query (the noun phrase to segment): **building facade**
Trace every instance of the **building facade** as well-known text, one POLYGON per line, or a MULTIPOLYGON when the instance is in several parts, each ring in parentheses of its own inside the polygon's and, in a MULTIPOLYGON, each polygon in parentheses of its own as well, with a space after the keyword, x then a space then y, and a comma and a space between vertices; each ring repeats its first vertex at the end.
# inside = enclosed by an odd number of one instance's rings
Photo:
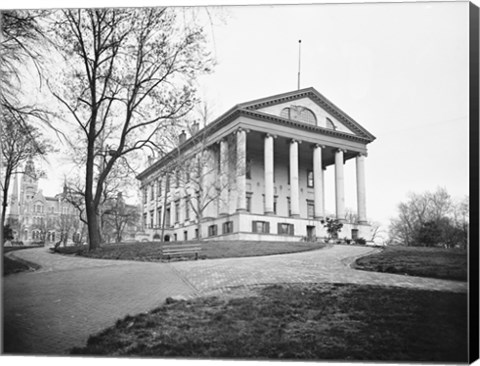
POLYGON ((75 242, 81 241, 84 234, 84 228, 79 218, 78 212, 73 205, 66 201, 65 196, 65 191, 52 197, 44 196, 41 190, 38 189, 38 176, 35 171, 34 161, 30 160, 27 162, 19 183, 19 174, 15 174, 13 188, 10 198, 9 211, 7 215, 6 223, 10 225, 13 231, 14 238, 13 242, 21 242, 25 245, 36 244, 52 245, 57 242, 61 241, 69 244, 75 242))
POLYGON ((348 159, 356 159, 357 219, 355 223, 345 223, 339 238, 368 238, 371 229, 367 222, 365 165, 367 146, 375 137, 312 87, 237 105, 199 131, 193 130, 189 138, 182 132, 179 147, 150 165, 137 177, 141 182, 143 223, 152 240, 163 234, 166 240, 188 240, 200 237, 212 240, 311 240, 328 237, 322 221, 326 218, 325 195, 335 195, 335 218, 345 222, 344 165, 348 159), (325 192, 325 169, 335 170, 335 192, 325 192))

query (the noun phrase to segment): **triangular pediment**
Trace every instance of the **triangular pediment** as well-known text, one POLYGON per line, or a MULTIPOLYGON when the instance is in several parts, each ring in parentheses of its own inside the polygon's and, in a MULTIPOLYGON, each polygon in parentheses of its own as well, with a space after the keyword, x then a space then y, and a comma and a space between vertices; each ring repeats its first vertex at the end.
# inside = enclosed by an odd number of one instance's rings
POLYGON ((320 127, 354 135, 373 141, 376 138, 364 128, 326 98, 313 88, 308 88, 291 92, 260 99, 240 104, 238 107, 243 109, 252 110, 298 122, 315 125, 320 127))

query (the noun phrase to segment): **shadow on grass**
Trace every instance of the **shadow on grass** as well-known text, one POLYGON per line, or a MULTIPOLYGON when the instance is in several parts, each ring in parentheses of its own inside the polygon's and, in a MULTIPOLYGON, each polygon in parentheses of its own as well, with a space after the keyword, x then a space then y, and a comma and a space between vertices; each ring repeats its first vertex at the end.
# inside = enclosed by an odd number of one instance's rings
POLYGON ((371 286, 335 284, 298 285, 277 285, 257 290, 254 296, 229 299, 210 297, 186 301, 169 302, 147 314, 128 316, 103 332, 90 337, 86 347, 73 349, 71 354, 125 356, 257 359, 344 360, 440 362, 467 362, 467 295, 463 294, 371 286))
POLYGON ((37 248, 37 246, 34 247, 4 247, 3 250, 4 253, 3 258, 3 276, 24 272, 36 270, 40 268, 40 266, 34 263, 29 262, 18 258, 11 259, 4 254, 14 251, 21 250, 33 248, 37 248))

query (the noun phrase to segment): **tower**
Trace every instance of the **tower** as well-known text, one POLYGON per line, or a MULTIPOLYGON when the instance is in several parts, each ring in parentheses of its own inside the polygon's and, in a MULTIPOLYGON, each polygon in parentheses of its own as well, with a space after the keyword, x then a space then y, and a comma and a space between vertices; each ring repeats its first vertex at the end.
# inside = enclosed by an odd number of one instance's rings
POLYGON ((34 163, 31 158, 26 162, 24 174, 22 176, 21 184, 20 203, 22 207, 25 207, 25 204, 32 200, 38 190, 38 178, 36 177, 36 173, 34 163))

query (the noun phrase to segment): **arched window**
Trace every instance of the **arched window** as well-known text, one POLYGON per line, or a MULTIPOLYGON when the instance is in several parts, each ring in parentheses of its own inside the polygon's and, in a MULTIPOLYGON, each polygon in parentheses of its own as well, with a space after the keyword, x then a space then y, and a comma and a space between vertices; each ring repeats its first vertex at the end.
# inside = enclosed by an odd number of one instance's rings
POLYGON ((280 115, 281 117, 306 123, 316 125, 317 121, 315 114, 309 109, 302 106, 291 106, 283 109, 280 115))
POLYGON ((330 118, 326 117, 326 127, 330 129, 336 130, 337 127, 335 125, 331 120, 330 118))
POLYGON ((284 108, 281 112, 280 116, 284 118, 290 119, 290 108, 288 107, 286 108, 284 108))

